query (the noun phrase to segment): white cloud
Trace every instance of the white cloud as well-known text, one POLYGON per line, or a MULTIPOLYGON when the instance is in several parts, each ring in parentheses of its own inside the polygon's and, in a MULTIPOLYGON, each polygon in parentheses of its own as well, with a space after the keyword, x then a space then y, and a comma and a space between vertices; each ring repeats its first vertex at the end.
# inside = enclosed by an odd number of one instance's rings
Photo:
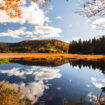
POLYGON ((60 37, 60 35, 59 34, 63 31, 59 28, 55 28, 50 26, 36 26, 34 30, 30 31, 28 31, 26 27, 22 27, 18 29, 14 30, 12 30, 8 29, 7 32, 1 32, 0 35, 1 37, 8 36, 6 37, 18 38, 22 38, 24 36, 25 37, 29 37, 33 39, 34 38, 43 38, 56 37, 60 37))
POLYGON ((2 32, 0 33, 0 37, 6 37, 4 36, 15 38, 20 38, 22 34, 23 36, 25 33, 26 28, 24 27, 22 27, 16 30, 12 30, 8 29, 7 32, 2 32))
POLYGON ((95 17, 97 18, 90 19, 88 22, 90 25, 92 29, 99 30, 105 30, 105 18, 99 17, 95 17))
MULTIPOLYGON (((21 17, 11 18, 7 15, 6 11, 0 11, 0 23, 4 24, 9 23, 13 23, 17 24, 18 23, 24 25, 24 28, 22 27, 15 29, 9 29, 9 28, 8 26, 8 30, 0 33, 1 38, 2 37, 6 37, 7 35, 7 37, 18 38, 22 38, 24 35, 24 37, 28 37, 33 39, 40 38, 56 37, 60 37, 60 33, 63 31, 59 28, 55 28, 51 26, 45 24, 48 24, 50 21, 49 17, 46 17, 45 15, 45 11, 43 11, 43 10, 39 8, 38 4, 34 3, 36 2, 31 2, 31 5, 27 7, 28 6, 23 6, 21 7, 22 13, 21 17), (28 26, 33 25, 34 25, 35 29, 34 29, 31 31, 27 30, 29 29, 25 27, 25 23, 27 23, 30 25, 28 26)), ((52 8, 51 6, 50 10, 52 8)))
POLYGON ((37 4, 32 2, 30 6, 26 7, 26 6, 21 7, 22 14, 21 17, 14 18, 10 18, 7 14, 6 11, 0 11, 0 23, 10 23, 10 22, 14 23, 18 23, 22 24, 28 22, 26 23, 37 25, 43 25, 44 23, 49 21, 49 18, 47 17, 45 17, 44 11, 42 9, 41 10, 37 4))
POLYGON ((45 22, 49 22, 49 18, 47 17, 45 17, 44 11, 41 10, 36 3, 32 3, 29 7, 23 7, 22 9, 22 13, 23 13, 21 17, 22 18, 27 22, 31 24, 43 25, 45 22))
POLYGON ((93 20, 93 24, 99 24, 104 22, 105 24, 105 18, 100 18, 96 19, 94 22, 93 20))
POLYGON ((60 33, 62 32, 62 30, 58 28, 54 28, 49 26, 36 26, 35 34, 41 34, 41 35, 46 34, 50 34, 53 33, 51 34, 60 33))
POLYGON ((96 24, 92 24, 91 27, 93 29, 98 29, 97 25, 96 24))
POLYGON ((48 9, 44 12, 47 13, 53 10, 55 8, 51 5, 49 5, 48 9))
POLYGON ((59 34, 63 31, 59 28, 55 28, 50 26, 36 26, 36 30, 35 28, 34 34, 40 35, 38 36, 40 37, 44 37, 42 38, 46 37, 44 38, 49 37, 60 37, 60 35, 59 34))
POLYGON ((70 29, 73 25, 71 24, 69 24, 70 29))
POLYGON ((9 15, 7 15, 6 11, 0 11, 0 23, 11 23, 9 22, 14 23, 24 23, 23 19, 17 18, 19 17, 15 18, 10 18, 9 15))
POLYGON ((105 29, 105 18, 98 18, 94 20, 92 20, 90 21, 92 29, 105 29))
POLYGON ((58 19, 62 19, 62 17, 60 16, 55 17, 58 19))
POLYGON ((77 37, 73 38, 74 41, 76 41, 80 40, 80 37, 77 37))

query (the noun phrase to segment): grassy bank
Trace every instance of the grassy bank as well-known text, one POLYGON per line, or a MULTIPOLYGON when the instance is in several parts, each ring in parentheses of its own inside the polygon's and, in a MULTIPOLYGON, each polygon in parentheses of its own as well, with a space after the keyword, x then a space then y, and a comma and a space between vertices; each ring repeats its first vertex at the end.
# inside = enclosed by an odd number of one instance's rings
MULTIPOLYGON (((92 60, 92 61, 96 60, 94 61, 99 60, 105 60, 105 55, 87 55, 73 54, 54 54, 40 53, 0 53, 0 58, 5 59, 4 58, 8 59, 6 58, 10 59, 17 58, 26 58, 27 60, 31 58, 39 60, 40 59, 44 60, 43 59, 47 60, 52 59, 50 60, 54 59, 52 60, 61 59, 76 60, 92 60)), ((6 60, 2 60, 4 61, 6 60)))

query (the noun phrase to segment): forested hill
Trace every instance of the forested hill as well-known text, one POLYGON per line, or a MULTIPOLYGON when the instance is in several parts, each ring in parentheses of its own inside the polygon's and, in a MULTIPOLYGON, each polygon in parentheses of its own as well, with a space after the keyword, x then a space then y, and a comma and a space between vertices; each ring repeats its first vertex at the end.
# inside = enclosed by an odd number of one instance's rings
POLYGON ((82 40, 76 41, 72 41, 69 46, 69 53, 73 53, 86 54, 105 54, 105 36, 103 36, 99 38, 94 38, 87 41, 80 41, 82 40))
POLYGON ((64 53, 68 52, 68 48, 69 44, 65 42, 59 40, 53 39, 48 39, 44 40, 27 40, 16 43, 0 43, 0 52, 26 52, 41 53, 64 53))

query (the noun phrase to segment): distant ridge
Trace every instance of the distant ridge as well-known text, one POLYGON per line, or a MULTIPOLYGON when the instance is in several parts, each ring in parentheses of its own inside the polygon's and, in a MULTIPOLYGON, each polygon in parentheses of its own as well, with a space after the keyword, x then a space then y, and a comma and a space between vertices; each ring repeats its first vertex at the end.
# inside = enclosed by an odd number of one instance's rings
POLYGON ((41 53, 67 53, 68 51, 69 44, 60 40, 54 39, 45 39, 43 40, 25 40, 20 42, 14 43, 2 43, 1 41, 0 46, 0 50, 1 54, 3 52, 26 52, 41 53))

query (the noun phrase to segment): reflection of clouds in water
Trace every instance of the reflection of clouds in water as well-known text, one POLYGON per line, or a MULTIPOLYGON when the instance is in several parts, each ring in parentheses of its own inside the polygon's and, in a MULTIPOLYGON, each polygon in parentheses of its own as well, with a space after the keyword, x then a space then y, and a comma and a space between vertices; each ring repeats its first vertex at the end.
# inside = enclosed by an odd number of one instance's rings
POLYGON ((74 69, 79 70, 80 69, 79 66, 75 66, 74 69))
POLYGON ((19 89, 22 94, 21 98, 24 98, 26 96, 28 99, 32 101, 32 103, 33 103, 37 102, 38 98, 42 96, 44 92, 45 89, 47 89, 47 86, 43 84, 45 83, 43 81, 39 81, 37 82, 33 82, 26 84, 23 82, 19 84, 12 84, 18 89, 19 89))
POLYGON ((86 84, 86 87, 89 87, 87 88, 92 87, 88 84, 86 84))
POLYGON ((63 88, 59 87, 56 89, 60 91, 60 90, 63 88))
POLYGON ((96 77, 92 77, 91 80, 92 84, 97 88, 100 88, 105 87, 105 78, 97 79, 96 77))
POLYGON ((91 102, 95 105, 97 104, 97 96, 91 92, 89 92, 87 96, 88 96, 90 102, 91 102))
MULTIPOLYGON (((91 79, 90 79, 92 84, 97 88, 102 89, 100 88, 105 87, 105 78, 91 77, 91 79)), ((99 97, 101 93, 97 94, 93 93, 94 92, 89 92, 87 96, 88 96, 89 100, 89 101, 93 103, 93 105, 100 105, 99 101, 99 97)))
POLYGON ((27 68, 23 70, 21 68, 17 67, 13 67, 12 69, 6 70, 0 70, 0 73, 5 74, 7 74, 7 77, 15 76, 21 79, 20 83, 13 83, 14 86, 22 92, 22 99, 25 96, 34 103, 38 100, 39 97, 43 95, 45 88, 46 90, 49 86, 49 84, 48 83, 44 84, 44 81, 48 82, 46 81, 51 80, 55 78, 59 78, 63 75, 60 74, 60 70, 59 69, 55 69, 44 67, 40 67, 32 66, 31 68, 27 68), (27 83, 23 82, 26 80, 27 82, 27 76, 31 76, 35 79, 32 81, 27 83))
POLYGON ((72 81, 73 80, 69 80, 70 84, 72 81))

